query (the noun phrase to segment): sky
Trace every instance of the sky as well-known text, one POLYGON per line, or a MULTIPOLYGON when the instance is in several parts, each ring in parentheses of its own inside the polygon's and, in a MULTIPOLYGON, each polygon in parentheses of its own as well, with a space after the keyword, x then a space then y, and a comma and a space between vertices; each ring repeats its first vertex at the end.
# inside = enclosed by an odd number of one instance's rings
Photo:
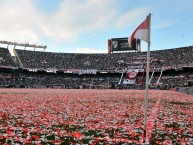
MULTIPOLYGON (((145 20, 146 16, 150 13, 152 14, 151 23, 151 50, 159 50, 175 48, 189 46, 193 45, 193 0, 0 0, 0 8, 1 12, 0 17, 0 40, 24 43, 29 42, 27 43, 42 45, 40 44, 47 45, 46 53, 47 52, 78 53, 107 53, 108 49, 107 42, 108 39, 122 37, 129 37, 141 22, 145 20)), ((142 44, 142 51, 147 51, 147 45, 144 41, 142 44)), ((13 46, 9 46, 9 50, 13 48, 13 46)), ((24 49, 21 47, 15 47, 19 49, 24 49)))

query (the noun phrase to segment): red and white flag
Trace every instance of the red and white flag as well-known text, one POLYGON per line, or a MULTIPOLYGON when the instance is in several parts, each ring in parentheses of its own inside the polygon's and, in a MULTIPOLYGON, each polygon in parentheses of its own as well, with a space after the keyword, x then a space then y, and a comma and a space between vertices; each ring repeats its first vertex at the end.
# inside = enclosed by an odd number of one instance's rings
POLYGON ((149 16, 147 16, 147 17, 136 29, 128 39, 128 44, 129 42, 130 47, 132 47, 132 43, 135 38, 138 39, 142 40, 146 42, 150 42, 151 41, 147 39, 149 39, 149 16))
POLYGON ((128 69, 126 76, 127 77, 123 80, 123 84, 135 84, 136 78, 138 74, 139 70, 140 69, 128 69))

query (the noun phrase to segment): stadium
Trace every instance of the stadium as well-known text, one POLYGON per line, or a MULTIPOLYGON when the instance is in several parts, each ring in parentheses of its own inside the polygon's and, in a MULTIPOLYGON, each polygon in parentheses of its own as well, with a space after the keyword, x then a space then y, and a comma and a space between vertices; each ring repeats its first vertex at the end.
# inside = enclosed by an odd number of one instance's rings
MULTIPOLYGON (((0 48, 1 67, 0 72, 1 100, 1 108, 0 112, 1 122, 0 142, 8 144, 82 144, 143 144, 143 125, 145 78, 145 64, 147 57, 146 52, 129 52, 102 54, 51 53, 51 52, 14 49, 15 56, 11 56, 8 48, 0 48), (135 83, 123 84, 124 81, 129 78, 125 68, 139 71, 134 75, 135 83)), ((193 67, 191 60, 193 60, 193 46, 155 51, 151 51, 150 76, 149 87, 150 89, 148 102, 147 137, 150 144, 188 144, 192 143, 192 131, 193 127, 192 123, 193 105, 192 93, 193 67)), ((14 45, 22 45, 20 44, 14 43, 14 45)), ((11 44, 11 42, 5 42, 11 44)))
MULTIPOLYGON (((104 0, 103 3, 99 3, 94 0, 84 1, 70 0, 58 0, 54 2, 30 1, 20 0, 17 5, 10 0, 6 2, 1 7, 4 25, 0 24, 0 39, 3 37, 8 40, 0 40, 0 74, 0 145, 193 145, 193 46, 184 44, 184 46, 157 50, 150 48, 155 37, 151 40, 151 29, 161 36, 162 32, 171 30, 167 35, 166 39, 170 38, 169 43, 179 40, 183 43, 191 40, 187 37, 192 35, 182 33, 179 38, 176 30, 180 31, 184 25, 192 21, 192 17, 187 21, 189 13, 184 16, 182 24, 177 29, 168 27, 179 21, 169 21, 159 22, 164 19, 161 14, 156 20, 158 25, 152 28, 151 23, 151 12, 141 24, 132 32, 130 36, 124 37, 119 36, 129 27, 124 26, 125 21, 129 19, 129 24, 137 23, 139 18, 150 10, 149 8, 137 7, 129 11, 124 9, 129 3, 133 8, 134 4, 123 1, 104 0), (65 52, 60 52, 58 47, 54 53, 45 45, 38 45, 34 43, 22 43, 15 38, 23 40, 28 39, 37 40, 39 39, 49 43, 60 44, 68 44, 77 41, 76 47, 84 42, 92 45, 98 47, 99 40, 106 38, 107 43, 107 53, 65 52), (142 45, 147 43, 147 50, 142 51, 142 45), (176 35, 174 39, 170 34, 172 31, 176 35), (93 43, 94 38, 98 38, 97 43, 93 43), (101 34, 107 32, 111 33, 107 35, 101 34), (17 41, 12 41, 8 38, 13 38, 17 41), (7 10, 9 13, 3 17, 7 10), (50 5, 54 10, 50 11, 50 5), (44 5, 46 9, 42 11, 44 5), (15 20, 15 23, 9 24, 15 20), (14 4, 14 8, 10 9, 14 4)), ((151 9, 154 12, 163 6, 159 5, 151 9)), ((164 11, 168 7, 164 3, 164 11)), ((170 6, 170 1, 166 4, 170 6)), ((189 7, 185 8, 189 12, 189 7)), ((179 20, 183 19, 179 15, 179 20)), ((191 29, 187 31, 191 33, 191 29)), ((168 42, 165 40, 166 46, 168 42)), ((162 46, 160 42, 156 42, 162 46)))
MULTIPOLYGON (((11 56, 8 48, 1 48, 1 82, 0 86, 8 88, 18 88, 22 87, 27 88, 57 88, 78 89, 82 88, 103 89, 127 88, 138 89, 145 89, 145 66, 147 58, 146 52, 129 52, 101 54, 87 54, 65 53, 57 53, 41 51, 32 51, 28 50, 14 49, 15 57, 11 56), (134 83, 129 83, 123 86, 119 85, 121 80, 121 85, 128 72, 124 70, 125 68, 133 70, 137 69, 138 71, 134 83), (122 73, 124 77, 121 77, 122 73)), ((164 50, 151 51, 150 76, 150 88, 164 90, 175 89, 179 89, 183 91, 188 90, 190 94, 193 80, 192 68, 193 64, 191 60, 193 59, 193 46, 187 46, 189 47, 176 48, 164 50)))

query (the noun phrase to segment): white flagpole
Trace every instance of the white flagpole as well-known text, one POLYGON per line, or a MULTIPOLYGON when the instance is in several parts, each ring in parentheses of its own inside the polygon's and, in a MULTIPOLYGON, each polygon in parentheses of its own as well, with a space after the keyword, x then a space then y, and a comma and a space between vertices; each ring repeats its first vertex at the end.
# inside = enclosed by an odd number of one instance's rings
POLYGON ((150 43, 151 45, 150 39, 150 35, 151 21, 151 15, 149 12, 148 20, 149 18, 148 23, 149 21, 148 36, 148 44, 147 57, 147 61, 146 76, 146 85, 145 100, 145 104, 144 119, 144 143, 146 143, 146 130, 147 116, 147 112, 148 98, 148 91, 149 87, 148 84, 149 86, 148 80, 149 82, 149 67, 150 53, 150 43))

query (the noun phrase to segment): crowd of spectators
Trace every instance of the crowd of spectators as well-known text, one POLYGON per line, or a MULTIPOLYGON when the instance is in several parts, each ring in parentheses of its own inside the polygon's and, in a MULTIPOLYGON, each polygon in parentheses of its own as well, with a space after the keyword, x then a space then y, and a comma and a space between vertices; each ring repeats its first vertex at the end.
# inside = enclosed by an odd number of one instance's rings
MULTIPOLYGON (((136 52, 124 53, 102 54, 89 54, 67 53, 59 53, 47 52, 33 51, 21 50, 17 49, 16 52, 23 65, 24 68, 41 68, 48 69, 46 68, 67 69, 88 69, 107 70, 111 70, 116 68, 118 62, 124 62, 129 67, 139 67, 144 63, 146 63, 146 52, 136 52)), ((193 47, 191 46, 192 47, 177 48, 173 49, 161 50, 151 51, 151 60, 158 62, 156 66, 152 65, 152 67, 161 68, 164 62, 164 64, 166 69, 182 67, 187 66, 192 66, 193 64, 191 60, 193 59, 193 47)))
MULTIPOLYGON (((135 85, 127 85, 126 88, 134 88, 143 89, 145 86, 145 75, 143 79, 142 74, 145 69, 146 57, 146 52, 115 53, 109 54, 89 54, 67 53, 58 53, 48 52, 32 51, 15 49, 16 58, 22 63, 23 69, 31 70, 36 69, 36 72, 39 70, 45 70, 45 73, 23 73, 23 74, 14 78, 9 74, 8 75, 0 73, 0 86, 11 84, 18 85, 22 85, 30 87, 51 87, 74 88, 115 88, 118 83, 120 79, 123 68, 137 68, 141 70, 138 75, 136 81, 135 85), (69 75, 65 73, 70 73, 67 71, 78 70, 88 70, 91 69, 97 70, 97 75, 69 75), (51 69, 55 70, 55 73, 47 73, 46 70, 51 70, 51 69), (103 72, 108 72, 108 75, 98 75, 103 72), (66 72, 61 75, 57 72, 66 72), (144 83, 140 84, 141 78, 144 83), (113 75, 112 73, 117 73, 117 75, 113 75)), ((189 81, 193 79, 193 75, 190 70, 188 72, 181 70, 185 67, 189 67, 193 66, 192 59, 193 61, 193 47, 185 47, 183 48, 179 48, 163 50, 151 51, 151 62, 150 66, 151 70, 156 72, 151 81, 151 85, 156 85, 159 78, 160 71, 164 68, 164 72, 162 76, 160 77, 159 84, 170 85, 166 88, 171 88, 177 86, 187 86, 189 81), (176 70, 177 74, 172 71, 169 73, 164 73, 169 70, 176 70)), ((9 66, 14 66, 14 62, 12 57, 10 54, 8 49, 4 48, 0 48, 0 67, 9 66)))
POLYGON ((84 76, 78 75, 60 74, 42 74, 38 73, 34 74, 32 73, 30 74, 23 74, 23 78, 25 78, 25 80, 24 85, 29 87, 32 88, 37 88, 41 86, 41 87, 50 88, 69 88, 67 89, 75 88, 80 89, 80 88, 98 89, 111 88, 112 86, 112 84, 118 84, 119 78, 120 80, 119 76, 111 76, 107 77, 99 75, 82 75, 84 76))
POLYGON ((11 83, 10 79, 11 81, 11 74, 9 73, 1 72, 0 75, 0 87, 2 87, 6 85, 6 84, 10 84, 11 83))
MULTIPOLYGON (((34 88, 58 88, 75 89, 73 88, 80 89, 107 89, 111 88, 128 89, 145 89, 145 82, 146 77, 142 77, 142 73, 139 73, 136 79, 135 84, 122 85, 118 85, 121 78, 121 74, 119 73, 113 75, 109 73, 109 74, 84 75, 70 74, 65 74, 59 73, 61 74, 53 73, 32 73, 34 72, 28 73, 24 73, 23 71, 18 78, 14 78, 13 74, 11 73, 0 73, 0 85, 2 86, 6 86, 19 87, 22 85, 23 87, 34 88)), ((159 72, 155 73, 154 74, 150 83, 150 88, 155 89, 168 89, 176 87, 185 87, 190 86, 191 80, 193 80, 193 76, 191 73, 191 69, 190 71, 182 72, 173 72, 163 73, 162 77, 160 79, 158 83, 158 81, 160 73, 159 72)), ((126 73, 123 77, 122 82, 126 75, 126 73)))
POLYGON ((1 48, 0 46, 0 68, 5 68, 5 67, 9 68, 10 67, 14 67, 15 65, 13 59, 13 58, 10 53, 8 49, 6 48, 1 48))

